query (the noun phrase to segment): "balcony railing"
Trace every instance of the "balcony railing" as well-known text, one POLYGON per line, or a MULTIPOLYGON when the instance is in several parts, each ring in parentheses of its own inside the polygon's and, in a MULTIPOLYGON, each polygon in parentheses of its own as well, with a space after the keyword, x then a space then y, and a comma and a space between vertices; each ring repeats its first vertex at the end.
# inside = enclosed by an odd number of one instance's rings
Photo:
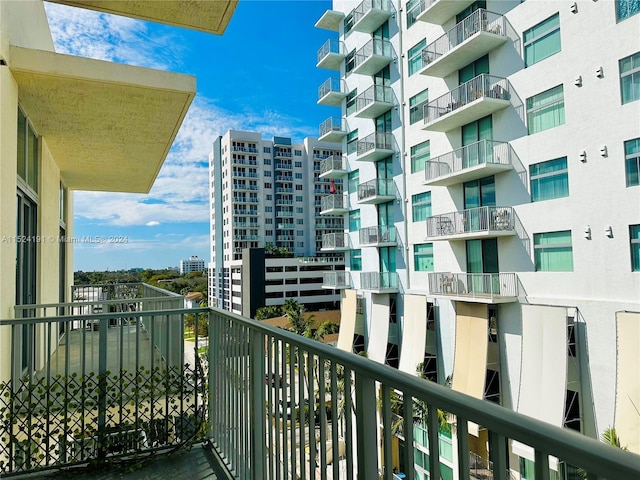
POLYGON ((345 156, 339 155, 335 155, 327 158, 322 161, 320 167, 320 178, 340 178, 344 176, 348 173, 347 166, 347 160, 345 156))
POLYGON ((393 135, 389 132, 384 133, 374 133, 367 136, 362 139, 357 141, 357 160, 362 161, 377 161, 393 154, 393 135))
POLYGON ((425 184, 447 186, 472 180, 499 173, 513 169, 513 165, 518 161, 518 157, 509 143, 489 140, 482 140, 476 142, 442 155, 430 159, 425 162, 425 184))
POLYGON ((317 103, 319 104, 331 106, 340 106, 347 93, 344 80, 337 78, 329 78, 324 82, 322 83, 318 89, 318 98, 317 103))
POLYGON ((360 49, 355 54, 353 72, 358 74, 367 75, 372 75, 379 71, 393 60, 393 50, 391 44, 388 40, 376 38, 369 41, 360 49))
POLYGON ((360 277, 361 289, 374 291, 380 293, 389 293, 398 291, 398 274, 395 272, 361 272, 360 277))
POLYGON ((374 179, 359 185, 357 191, 359 203, 381 203, 396 199, 395 189, 395 185, 392 179, 374 179))
POLYGON ((339 232, 341 233, 329 233, 322 235, 322 251, 342 251, 350 249, 350 237, 348 233, 339 232))
POLYGON ((348 197, 343 194, 331 194, 333 195, 328 195, 321 198, 321 213, 343 213, 349 210, 349 206, 348 197))
POLYGON ((482 9, 478 9, 453 27, 446 33, 424 48, 422 52, 423 67, 419 72, 426 75, 443 77, 464 66, 479 57, 506 42, 506 20, 502 15, 482 9))
POLYGON ((389 0, 363 0, 353 11, 353 30, 368 33, 373 33, 381 25, 393 14, 394 10, 393 3, 389 0))
POLYGON ((513 302, 517 300, 519 290, 517 274, 513 273, 465 273, 437 272, 428 275, 430 293, 434 295, 451 296, 467 299, 474 299, 479 302, 490 303, 513 302))
MULTIPOLYGON (((95 313, 79 312, 74 304, 50 304, 47 312, 65 312, 58 316, 45 316, 40 307, 30 306, 33 317, 0 321, 0 326, 11 335, 9 358, 29 360, 26 378, 19 371, 9 379, 0 379, 0 416, 6 429, 0 437, 0 474, 19 478, 39 470, 63 468, 89 462, 106 463, 113 457, 135 458, 137 462, 152 462, 162 453, 199 439, 208 440, 231 479, 254 480, 289 478, 377 479, 392 480, 395 452, 402 458, 413 459, 414 447, 411 428, 404 428, 405 441, 398 446, 393 426, 399 414, 405 426, 420 422, 426 429, 430 452, 428 469, 432 478, 441 478, 438 412, 444 412, 457 426, 451 447, 456 448, 455 478, 466 478, 486 466, 482 474, 497 480, 508 480, 509 446, 513 440, 530 446, 535 453, 536 478, 547 478, 550 456, 585 470, 589 478, 630 479, 640 476, 638 456, 566 429, 559 428, 374 361, 220 309, 206 308, 197 309, 163 308, 178 300, 152 297, 145 300, 99 300, 100 305, 144 305, 136 310, 95 313), (490 462, 480 462, 469 447, 468 420, 488 430, 490 462), (208 323, 208 354, 196 355, 196 346, 203 342, 199 327, 194 330, 193 351, 182 336, 186 312, 194 314, 196 326, 208 323), (49 356, 24 355, 22 333, 37 332, 34 338, 49 356), (163 331, 181 334, 155 349, 150 347, 163 331), (172 350, 178 353, 179 363, 161 362, 157 356, 172 357, 172 350), (85 371, 73 373, 71 366, 85 364, 85 371), (406 406, 398 412, 398 400, 406 406), (187 361, 190 350, 195 358, 187 361)), ((367 285, 377 286, 375 282, 394 275, 363 273, 367 285)), ((407 478, 415 478, 413 462, 405 462, 407 478)), ((357 311, 362 313, 365 302, 359 301, 357 311)))
POLYGON ((443 24, 473 3, 475 0, 424 0, 424 6, 417 18, 418 20, 439 25, 443 24))
POLYGON ((373 85, 360 94, 355 99, 355 116, 363 118, 369 118, 374 119, 393 108, 393 92, 390 86, 377 85, 373 85))
POLYGON ((466 82, 442 96, 428 103, 424 108, 424 128, 428 130, 447 131, 483 117, 504 108, 510 104, 511 95, 509 82, 503 78, 485 74, 481 74, 466 82))
POLYGON ((257 148, 253 147, 247 147, 233 146, 232 149, 232 151, 237 151, 251 153, 258 153, 258 152, 257 148))
POLYGON ((364 227, 359 230, 359 241, 361 246, 375 246, 380 247, 389 246, 393 246, 397 244, 397 230, 395 226, 374 226, 370 227, 364 227))
POLYGON ((350 272, 341 271, 339 272, 324 272, 323 277, 323 281, 322 288, 339 289, 344 289, 352 287, 351 276, 350 272))
POLYGON ((493 207, 485 206, 428 217, 426 220, 427 238, 432 240, 457 238, 464 239, 483 237, 494 237, 515 234, 515 215, 512 207, 493 207))
POLYGON ((337 142, 341 141, 342 138, 347 135, 347 132, 344 120, 340 117, 330 117, 320 124, 319 131, 319 141, 337 142))
POLYGON ((317 62, 316 67, 334 70, 339 70, 342 61, 345 57, 344 48, 344 44, 336 39, 328 39, 317 52, 317 62))

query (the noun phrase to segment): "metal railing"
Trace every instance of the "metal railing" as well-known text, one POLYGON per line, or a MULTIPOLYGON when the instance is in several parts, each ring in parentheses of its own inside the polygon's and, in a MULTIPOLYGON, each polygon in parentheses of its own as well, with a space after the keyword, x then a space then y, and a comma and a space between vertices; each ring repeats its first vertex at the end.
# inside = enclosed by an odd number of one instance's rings
POLYGON ((358 200, 360 201, 379 196, 395 196, 395 185, 392 179, 374 179, 358 185, 358 200))
POLYGON ((423 67, 443 56, 474 35, 481 31, 493 33, 499 35, 505 35, 506 27, 506 20, 502 15, 482 9, 478 9, 457 24, 443 35, 427 46, 422 51, 423 67))
POLYGON ((410 2, 406 2, 406 7, 405 5, 407 20, 407 25, 411 25, 416 22, 418 17, 425 9, 425 0, 421 0, 415 3, 409 9, 408 6, 410 2))
POLYGON ((425 107, 424 123, 427 124, 464 106, 478 99, 485 98, 489 98, 507 100, 511 99, 510 85, 507 79, 500 77, 485 74, 481 74, 466 82, 442 96, 428 103, 425 107))
POLYGON ((359 239, 360 245, 364 245, 393 244, 397 243, 397 230, 395 226, 374 226, 361 228, 359 231, 359 239))
POLYGON ((350 272, 342 271, 338 272, 323 272, 323 287, 336 288, 347 288, 352 286, 351 277, 350 272))
POLYGON ((431 294, 461 296, 466 296, 472 298, 502 298, 506 297, 513 298, 517 297, 519 293, 517 273, 464 273, 436 272, 428 274, 429 290, 431 294))
POLYGON ((246 147, 232 146, 232 151, 238 151, 252 153, 258 153, 258 149, 254 147, 246 147))
POLYGON ((341 194, 335 194, 331 195, 328 195, 321 198, 321 211, 324 211, 334 209, 348 209, 348 199, 347 195, 341 194))
POLYGON ((395 272, 360 272, 360 278, 361 288, 365 290, 398 289, 398 274, 395 272))
POLYGON ((390 59, 392 58, 392 45, 388 40, 376 38, 377 39, 372 39, 366 43, 363 47, 356 51, 354 58, 354 69, 356 69, 373 56, 379 56, 386 57, 390 59))
MULTIPOLYGON (((334 92, 339 93, 345 93, 345 81, 339 78, 331 77, 324 81, 318 88, 318 100, 320 100, 329 94, 334 92)), ((325 158, 323 157, 317 157, 314 154, 314 158, 325 158)))
POLYGON ((363 0, 359 5, 354 8, 353 13, 353 21, 354 25, 358 23, 370 10, 381 10, 390 14, 394 12, 393 3, 389 0, 363 0))
POLYGON ((345 131, 344 127, 344 123, 341 117, 330 117, 321 123, 319 128, 320 136, 322 136, 328 133, 333 131, 338 132, 343 132, 345 131))
POLYGON ((393 136, 389 131, 384 133, 374 133, 367 136, 357 142, 357 155, 360 156, 366 154, 366 153, 376 149, 393 150, 393 136))
POLYGON ((428 181, 442 176, 454 174, 469 168, 487 164, 506 165, 513 165, 518 158, 510 143, 490 140, 480 140, 480 141, 470 144, 447 153, 430 159, 425 162, 425 180, 428 181))
POLYGON ((334 155, 329 157, 322 160, 320 167, 320 175, 334 170, 339 170, 346 171, 347 166, 346 157, 341 155, 334 155))
POLYGON ((350 237, 348 233, 328 233, 322 235, 322 248, 350 248, 350 237))
POLYGON ((343 43, 336 39, 333 38, 326 41, 320 48, 317 53, 317 64, 328 55, 331 54, 344 54, 344 50, 343 43))
POLYGON ((379 102, 387 103, 391 104, 393 99, 393 93, 391 87, 380 85, 373 85, 368 88, 362 93, 355 97, 356 106, 355 111, 356 114, 372 103, 379 102))
POLYGON ((458 211, 429 217, 426 219, 427 237, 435 237, 482 232, 503 231, 510 231, 515 229, 515 215, 512 207, 493 207, 485 206, 458 211))

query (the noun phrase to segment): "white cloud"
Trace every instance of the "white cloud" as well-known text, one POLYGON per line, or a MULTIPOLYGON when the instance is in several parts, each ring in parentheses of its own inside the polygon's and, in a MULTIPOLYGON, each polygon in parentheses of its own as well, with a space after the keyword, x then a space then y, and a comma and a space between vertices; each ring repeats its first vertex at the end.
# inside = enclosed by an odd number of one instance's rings
POLYGON ((145 224, 147 226, 156 226, 160 225, 160 222, 156 221, 150 221, 145 224))

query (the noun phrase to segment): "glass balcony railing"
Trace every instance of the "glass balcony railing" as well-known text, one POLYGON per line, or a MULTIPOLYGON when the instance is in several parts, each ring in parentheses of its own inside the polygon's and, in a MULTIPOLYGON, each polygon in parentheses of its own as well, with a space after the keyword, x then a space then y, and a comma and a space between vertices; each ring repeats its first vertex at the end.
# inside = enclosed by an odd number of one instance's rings
POLYGON ((393 50, 391 44, 388 40, 376 38, 369 41, 355 53, 353 72, 358 74, 367 75, 372 75, 379 71, 393 60, 393 50))
POLYGON ((510 104, 511 95, 509 82, 503 78, 485 74, 481 74, 462 84, 453 90, 425 105, 424 110, 424 129, 440 131, 446 131, 456 128, 494 112, 501 110, 510 104))
POLYGON ((321 162, 320 169, 320 178, 339 178, 343 177, 348 174, 347 165, 347 160, 345 156, 339 155, 334 155, 325 159, 321 162))
POLYGON ((347 134, 347 132, 344 120, 340 117, 331 117, 320 124, 319 131, 319 141, 340 142, 347 134))
POLYGON ((340 66, 345 56, 344 44, 336 39, 328 39, 317 52, 317 62, 316 66, 320 68, 324 68, 332 70, 340 70, 340 66))
POLYGON ((344 80, 331 77, 333 78, 329 78, 318 87, 318 98, 317 103, 319 104, 331 106, 340 106, 347 93, 344 80))
POLYGON ((355 99, 355 110, 354 115, 357 117, 374 119, 393 108, 393 92, 391 87, 379 85, 373 85, 360 94, 355 99))
POLYGON ((398 274, 395 272, 360 272, 360 278, 361 288, 364 290, 372 290, 380 293, 387 292, 397 292, 398 288, 398 274))
POLYGON ((352 288, 351 276, 350 272, 340 271, 342 272, 323 272, 323 282, 322 284, 323 288, 340 289, 352 288))
POLYGON ((481 140, 439 156, 430 159, 425 162, 425 184, 447 186, 496 174, 513 169, 513 165, 520 161, 509 143, 490 140, 481 140))
POLYGON ((429 290, 432 295, 452 296, 464 298, 470 301, 475 299, 484 303, 495 301, 499 303, 505 301, 516 302, 519 292, 518 276, 514 273, 463 273, 437 272, 428 274, 429 290))
POLYGON ((373 133, 357 141, 357 160, 362 161, 376 161, 393 154, 393 135, 390 133, 373 133))
POLYGON ((348 211, 348 197, 343 194, 331 194, 321 198, 321 213, 331 213, 344 212, 348 211))
POLYGON ((380 203, 389 201, 396 198, 395 189, 395 185, 392 179, 374 179, 359 185, 357 191, 359 203, 380 203))
POLYGON ((478 9, 453 27, 446 33, 424 48, 422 52, 423 67, 420 73, 432 76, 444 77, 468 64, 474 60, 506 42, 506 21, 503 16, 483 9, 478 9))
POLYGON ((480 237, 487 238, 515 234, 515 214, 512 207, 493 207, 485 206, 432 216, 426 218, 427 238, 436 240, 440 237, 448 239, 462 238, 466 239, 480 237))
POLYGON ((395 226, 386 226, 382 225, 380 226, 364 227, 359 230, 359 241, 361 246, 393 246, 397 244, 397 230, 395 226))
MULTIPOLYGON (((236 479, 313 478, 308 472, 325 472, 327 478, 393 478, 394 447, 400 458, 414 459, 414 442, 398 443, 397 424, 412 425, 420 421, 431 451, 426 464, 432 478, 440 478, 442 457, 451 457, 456 479, 479 475, 498 480, 506 480, 517 474, 508 468, 511 445, 515 440, 532 448, 541 478, 549 476, 550 457, 582 469, 588 478, 629 479, 640 477, 638 456, 492 403, 472 397, 399 370, 276 327, 215 308, 183 309, 183 297, 146 286, 97 286, 73 292, 78 302, 16 307, 16 318, 0 320, 8 339, 3 354, 12 359, 9 376, 0 377, 0 416, 3 428, 0 438, 0 475, 33 479, 33 474, 47 469, 52 476, 62 469, 84 465, 113 467, 113 462, 132 460, 153 466, 167 453, 199 441, 223 460, 216 467, 236 479), (468 441, 468 421, 482 426, 487 432, 484 461, 474 456, 468 441), (446 412, 447 420, 455 425, 455 436, 445 445, 439 441, 439 412, 446 412), (417 408, 397 408, 404 403, 417 408)), ((378 292, 398 288, 397 273, 361 272, 362 287, 378 292)), ((174 460, 193 462, 195 453, 191 452, 174 460)), ((363 313, 366 302, 356 302, 356 312, 363 313)), ((328 282, 340 283, 339 274, 328 282)))

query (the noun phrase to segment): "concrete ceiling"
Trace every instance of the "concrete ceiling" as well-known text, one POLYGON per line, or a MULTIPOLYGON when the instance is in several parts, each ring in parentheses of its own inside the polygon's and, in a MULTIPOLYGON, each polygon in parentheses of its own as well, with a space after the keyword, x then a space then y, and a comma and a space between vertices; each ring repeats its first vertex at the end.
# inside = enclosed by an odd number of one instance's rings
POLYGON ((140 19, 221 35, 225 30, 236 7, 238 0, 102 0, 48 0, 57 3, 140 19))
POLYGON ((19 47, 11 47, 9 67, 19 87, 19 100, 39 135, 44 137, 47 146, 60 169, 63 180, 69 189, 148 193, 170 149, 195 94, 195 80, 192 76, 19 47))

